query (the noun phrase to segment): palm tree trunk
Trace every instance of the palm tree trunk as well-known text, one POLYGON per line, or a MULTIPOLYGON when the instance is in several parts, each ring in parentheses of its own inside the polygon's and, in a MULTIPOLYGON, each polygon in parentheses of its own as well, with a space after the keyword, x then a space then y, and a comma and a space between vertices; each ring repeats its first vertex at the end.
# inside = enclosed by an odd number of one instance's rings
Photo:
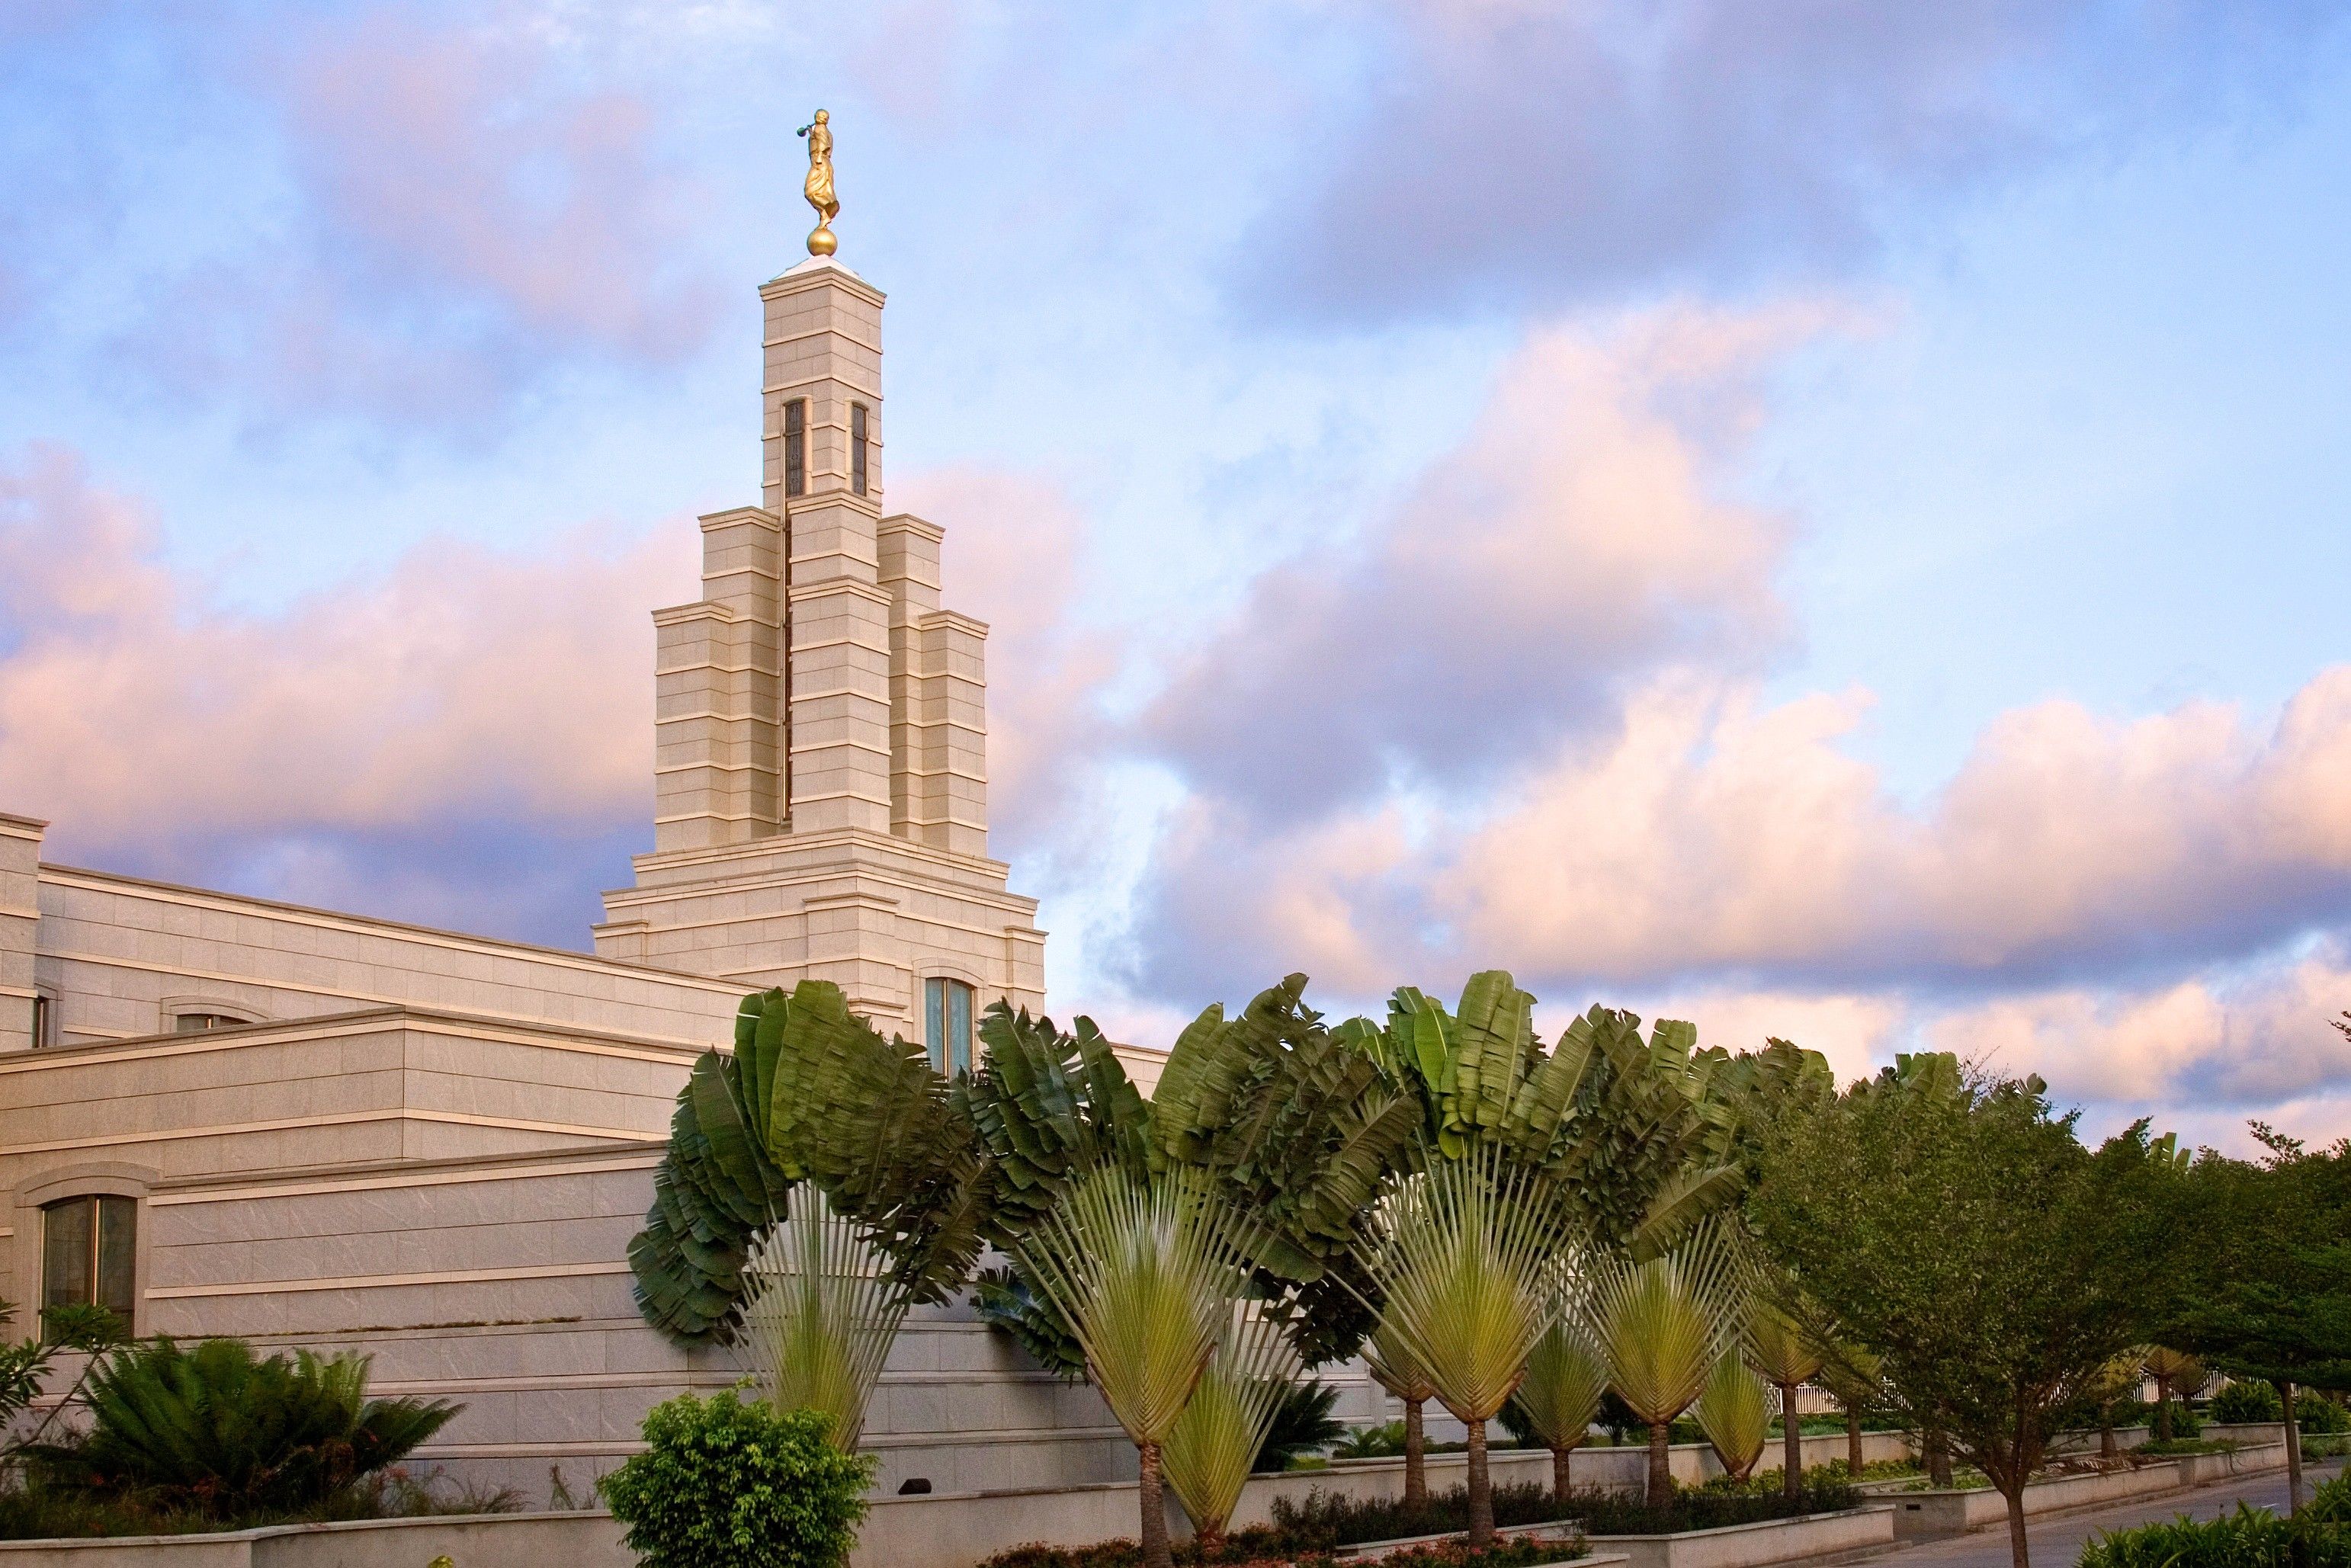
POLYGON ((2100 1406, 2100 1454, 2102 1458, 2111 1460, 2118 1456, 2118 1443, 2113 1426, 2111 1404, 2100 1406))
POLYGON ((1468 1509, 1468 1543, 1473 1550, 1492 1544, 1495 1534, 1493 1505, 1488 1461, 1486 1421, 1481 1418, 1466 1422, 1468 1437, 1467 1490, 1468 1509))
POLYGON ((1646 1502, 1649 1508, 1661 1511, 1669 1506, 1672 1495, 1672 1483, 1670 1470, 1670 1422, 1655 1422, 1650 1427, 1647 1454, 1646 1502))
POLYGON ((1143 1568, 1172 1568, 1172 1553, 1166 1524, 1162 1478, 1160 1444, 1138 1443, 1140 1479, 1140 1535, 1143 1568))
POLYGON ((1845 1410, 1848 1448, 1847 1462, 1850 1474, 1849 1479, 1856 1484, 1860 1481, 1865 1465, 1864 1435, 1862 1415, 1858 1406, 1848 1405, 1845 1410))
POLYGON ((2171 1440, 2173 1429, 2169 1396, 2169 1379, 2158 1376, 2157 1380, 2158 1399, 2156 1415, 2156 1437, 2158 1441, 2167 1443, 2171 1440))
POLYGON ((1800 1419, 1796 1410, 1796 1385, 1782 1384, 1780 1389, 1783 1434, 1783 1497, 1792 1501, 1800 1497, 1802 1485, 1802 1451, 1800 1419))
POLYGON ((1426 1449, 1423 1398, 1406 1398, 1405 1403, 1405 1501, 1409 1507, 1421 1508, 1426 1506, 1428 1495, 1426 1470, 1426 1449))
POLYGON ((1571 1448, 1566 1447, 1554 1447, 1552 1450, 1552 1459, 1554 1500, 1562 1519, 1570 1504, 1571 1495, 1571 1448))
POLYGON ((2290 1381, 2279 1381, 2276 1385, 2282 1397, 2289 1487, 2290 1517, 2298 1516, 2302 1507, 2303 1475, 2302 1454, 2295 1408, 2294 1385, 2290 1381))

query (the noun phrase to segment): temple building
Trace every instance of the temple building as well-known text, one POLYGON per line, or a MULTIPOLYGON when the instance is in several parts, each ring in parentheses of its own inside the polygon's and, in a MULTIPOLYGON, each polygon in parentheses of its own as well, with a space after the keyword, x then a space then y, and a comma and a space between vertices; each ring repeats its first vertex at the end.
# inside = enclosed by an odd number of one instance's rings
MULTIPOLYGON (((643 1412, 685 1385, 730 1384, 741 1370, 721 1351, 682 1352, 639 1318, 625 1249, 645 1215, 675 1095, 695 1055, 725 1041, 747 990, 830 978, 879 1027, 923 1040, 946 1071, 971 1063, 973 1018, 997 998, 1041 1008, 1045 935, 987 849, 984 625, 945 606, 944 528, 886 509, 881 292, 826 254, 763 285, 762 482, 757 503, 703 517, 703 598, 656 612, 654 826, 630 886, 608 892, 590 952, 546 948, 45 862, 43 821, 0 815, 0 1293, 19 1307, 98 1301, 129 1315, 136 1332, 372 1354, 377 1391, 462 1400, 465 1409, 419 1458, 466 1480, 575 1498, 634 1447, 643 1412)), ((900 1339, 865 1429, 886 1491, 1065 1485, 1131 1475, 1134 1453, 1091 1388, 1056 1382, 963 1309, 919 1310, 900 1339)), ((1158 1058, 1137 1051, 1131 1064, 1147 1088, 1158 1058)))

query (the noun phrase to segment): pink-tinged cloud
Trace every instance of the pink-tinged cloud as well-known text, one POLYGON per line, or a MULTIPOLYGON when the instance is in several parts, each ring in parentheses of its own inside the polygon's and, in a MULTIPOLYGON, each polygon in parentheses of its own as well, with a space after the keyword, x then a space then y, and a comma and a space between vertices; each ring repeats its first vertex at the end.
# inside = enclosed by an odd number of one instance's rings
POLYGON ((509 35, 431 29, 390 12, 342 29, 303 24, 247 51, 244 89, 278 111, 290 199, 282 224, 245 248, 200 257, 161 288, 156 308, 120 345, 119 362, 190 398, 236 394, 259 422, 354 414, 479 439, 504 422, 514 401, 559 368, 587 363, 668 366, 702 350, 719 318, 719 294, 694 244, 691 182, 663 157, 651 107, 626 93, 573 87, 549 56, 509 35))
POLYGON ((2314 923, 2341 922, 2351 908, 2351 775, 2339 766, 2351 738, 2351 665, 2320 673, 2270 726, 2208 703, 2122 722, 2055 700, 1996 719, 1947 789, 1923 810, 1905 810, 1841 745, 1864 706, 1859 696, 1810 696, 1772 707, 1695 682, 1664 682, 1631 705, 1614 745, 1553 758, 1461 835, 1427 852, 1428 907, 1462 948, 1542 969, 1620 981, 1725 969, 1969 983, 2256 951, 2314 923))
POLYGON ((652 637, 646 607, 691 597, 693 530, 681 522, 636 541, 580 537, 507 553, 445 540, 417 546, 381 578, 319 592, 275 615, 223 612, 156 559, 153 524, 140 504, 94 486, 71 452, 37 446, 0 468, 0 800, 7 810, 54 819, 60 852, 142 853, 213 839, 462 833, 467 822, 523 820, 546 831, 584 833, 650 820, 652 637))
POLYGON ((1437 462, 1361 547, 1295 560, 1261 577, 1237 612, 1169 682, 1143 720, 1146 737, 1191 782, 1228 808, 1290 821, 1399 786, 1477 784, 1574 734, 1608 729, 1625 690, 1660 664, 1748 665, 1782 636, 1787 623, 1771 585, 1785 532, 1778 519, 1723 497, 1716 482, 1760 416, 1757 373, 1831 322, 1823 309, 1792 306, 1740 315, 1677 308, 1637 316, 1602 331, 1556 330, 1536 335, 1504 369, 1468 441, 1437 462))

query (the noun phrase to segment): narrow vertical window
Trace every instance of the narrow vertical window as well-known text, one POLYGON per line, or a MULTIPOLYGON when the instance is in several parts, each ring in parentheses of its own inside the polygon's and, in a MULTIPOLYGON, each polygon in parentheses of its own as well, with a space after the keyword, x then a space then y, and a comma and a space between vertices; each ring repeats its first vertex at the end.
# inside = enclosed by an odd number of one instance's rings
POLYGON ((868 489, 868 410, 862 403, 852 403, 852 483, 854 493, 864 496, 868 489))
POLYGON ((43 1268, 41 1299, 44 1307, 96 1305, 106 1308, 131 1324, 135 1306, 136 1236, 136 1202, 118 1195, 71 1197, 43 1208, 43 1268))
POLYGON ((33 1000, 31 1046, 37 1050, 50 1043, 54 1005, 51 998, 46 995, 37 993, 33 1000))
POLYGON ((972 987, 958 981, 936 977, 925 981, 925 1047, 932 1067, 948 1077, 973 1070, 972 987))
POLYGON ((799 497, 805 493, 805 434, 806 407, 805 400, 792 400, 784 404, 784 489, 787 497, 799 497))

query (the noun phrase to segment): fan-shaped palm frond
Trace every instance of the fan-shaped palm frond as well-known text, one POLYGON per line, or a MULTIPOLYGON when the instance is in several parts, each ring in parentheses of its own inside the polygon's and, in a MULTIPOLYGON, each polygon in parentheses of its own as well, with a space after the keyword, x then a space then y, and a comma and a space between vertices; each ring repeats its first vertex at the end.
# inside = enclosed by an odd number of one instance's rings
POLYGON ((747 1264, 739 1339, 747 1351, 762 1390, 779 1411, 810 1408, 828 1418, 831 1440, 844 1451, 857 1447, 872 1393, 913 1298, 872 1228, 837 1211, 820 1187, 803 1183, 789 1193, 786 1215, 766 1232, 747 1264))
POLYGON ((1245 1291, 1253 1222, 1218 1197, 1208 1172, 1184 1165, 1152 1174, 1138 1174, 1114 1156, 1060 1185, 1053 1204, 1008 1243, 1019 1270, 1040 1299, 1049 1301, 1083 1351, 1090 1380, 1138 1448, 1142 1463, 1142 1521, 1144 1559, 1154 1568, 1166 1568, 1169 1559, 1159 1489, 1163 1448, 1189 1401, 1245 1291))
POLYGON ((1744 1481, 1765 1448, 1771 1413, 1771 1395, 1767 1382, 1735 1352, 1719 1356, 1694 1407, 1693 1415, 1733 1479, 1744 1481))
POLYGON ((1257 1302, 1235 1302, 1227 1326, 1180 1417, 1167 1434, 1163 1449, 1165 1473, 1206 1550, 1221 1536, 1292 1380, 1301 1370, 1283 1324, 1257 1302))
POLYGON ((1606 1364, 1580 1312, 1567 1294, 1570 1285, 1558 1286, 1549 1323, 1529 1355, 1525 1375, 1513 1398, 1531 1431, 1553 1455, 1555 1500, 1564 1508, 1570 1501, 1569 1453, 1585 1441, 1607 1388, 1606 1364))
POLYGON ((1739 1335, 1743 1309, 1742 1263, 1724 1225, 1711 1221, 1697 1230, 1677 1249, 1636 1263, 1625 1256, 1604 1257, 1592 1268, 1588 1307, 1590 1330, 1608 1365, 1611 1386, 1636 1416, 1652 1427, 1649 1491, 1652 1506, 1662 1506, 1671 1490, 1666 1469, 1665 1434, 1671 1421, 1700 1396, 1716 1363, 1739 1335))
POLYGON ((1801 1493, 1802 1470, 1801 1425, 1796 1409, 1798 1386, 1820 1374, 1825 1358, 1816 1338, 1784 1308, 1759 1292, 1750 1300, 1743 1334, 1748 1361, 1777 1392, 1782 1420, 1784 1495, 1792 1500, 1801 1493))

